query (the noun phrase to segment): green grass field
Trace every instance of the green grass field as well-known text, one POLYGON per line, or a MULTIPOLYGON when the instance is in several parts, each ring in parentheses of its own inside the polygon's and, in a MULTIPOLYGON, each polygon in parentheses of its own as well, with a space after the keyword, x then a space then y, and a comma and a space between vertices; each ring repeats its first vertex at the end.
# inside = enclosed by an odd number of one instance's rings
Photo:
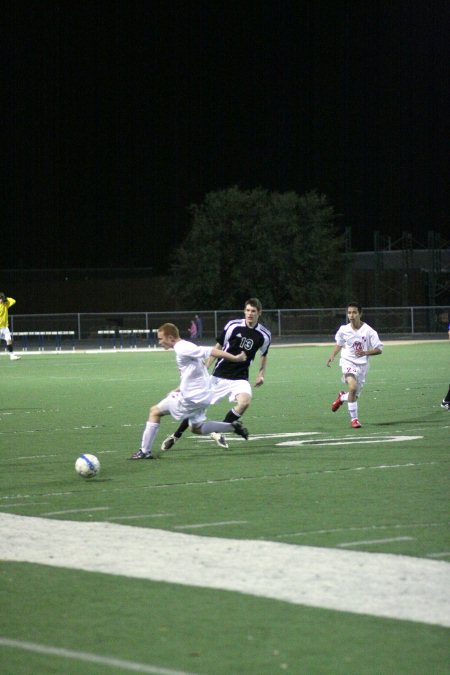
MULTIPOLYGON (((135 528, 137 540, 144 527, 199 537, 284 543, 294 546, 412 557, 447 565, 450 557, 448 521, 450 414, 439 407, 450 381, 450 343, 441 341, 417 344, 386 344, 383 355, 374 358, 358 408, 362 429, 351 429, 346 405, 333 414, 329 407, 341 387, 339 365, 324 366, 332 346, 271 348, 265 386, 254 390, 253 404, 244 418, 252 437, 246 442, 233 436, 228 452, 218 448, 209 440, 189 433, 158 461, 130 462, 126 458, 138 448, 149 407, 178 382, 173 353, 151 350, 147 352, 26 354, 16 363, 0 357, 1 401, 0 420, 0 519, 10 514, 49 520, 112 523, 135 528), (74 472, 74 462, 81 452, 92 452, 101 460, 101 473, 93 480, 84 480, 74 472)), ((449 629, 440 625, 378 616, 298 604, 240 592, 145 579, 21 561, 6 561, 3 555, 0 579, 0 668, 3 675, 147 673, 215 675, 330 674, 394 674, 443 675, 450 672, 449 629)), ((163 418, 156 448, 177 427, 173 419, 163 418)), ((209 419, 222 419, 230 404, 224 401, 208 410, 209 419)), ((155 552, 137 557, 135 567, 152 568, 155 552)), ((383 566, 373 581, 375 595, 384 588, 383 566)), ((89 541, 79 540, 80 551, 89 546, 89 541)), ((182 548, 172 554, 182 562, 182 548)))

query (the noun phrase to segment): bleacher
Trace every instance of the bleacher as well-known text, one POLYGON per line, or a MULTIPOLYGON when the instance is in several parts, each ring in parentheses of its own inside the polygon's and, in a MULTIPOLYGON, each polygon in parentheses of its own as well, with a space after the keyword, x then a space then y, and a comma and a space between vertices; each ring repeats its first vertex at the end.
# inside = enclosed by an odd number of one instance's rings
POLYGON ((139 341, 144 338, 147 347, 157 347, 157 329, 109 329, 107 330, 97 330, 99 345, 99 349, 108 348, 118 349, 129 348, 137 348, 139 341))
MULTIPOLYGON (((33 350, 40 351, 45 351, 45 349, 53 349, 57 351, 69 348, 75 351, 76 345, 76 335, 74 330, 60 330, 58 331, 15 331, 12 333, 16 351, 20 350, 25 351, 33 350)), ((157 328, 153 329, 106 329, 97 331, 97 345, 100 350, 104 349, 135 349, 144 345, 148 348, 155 348, 157 345, 157 328)))
POLYGON ((27 352, 30 346, 30 348, 36 347, 38 351, 44 351, 47 344, 53 344, 55 350, 60 351, 63 346, 63 340, 68 340, 73 350, 75 349, 75 331, 68 330, 66 331, 24 331, 14 332, 13 335, 16 351, 18 347, 27 352))

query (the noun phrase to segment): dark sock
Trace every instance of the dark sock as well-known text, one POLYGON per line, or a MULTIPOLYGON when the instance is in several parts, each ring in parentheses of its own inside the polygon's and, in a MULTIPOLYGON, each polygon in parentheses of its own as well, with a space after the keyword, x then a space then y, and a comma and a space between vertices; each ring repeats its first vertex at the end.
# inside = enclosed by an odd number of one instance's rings
POLYGON ((228 411, 228 412, 224 418, 223 421, 228 423, 232 423, 240 419, 241 416, 232 409, 233 410, 228 411))
POLYGON ((12 344, 8 345, 7 346, 7 350, 9 353, 13 353, 13 348, 12 344))
POLYGON ((444 400, 447 402, 450 402, 450 385, 449 388, 447 395, 446 395, 444 400))
POLYGON ((189 425, 189 423, 188 419, 184 419, 181 423, 178 428, 174 433, 175 438, 180 438, 189 425))

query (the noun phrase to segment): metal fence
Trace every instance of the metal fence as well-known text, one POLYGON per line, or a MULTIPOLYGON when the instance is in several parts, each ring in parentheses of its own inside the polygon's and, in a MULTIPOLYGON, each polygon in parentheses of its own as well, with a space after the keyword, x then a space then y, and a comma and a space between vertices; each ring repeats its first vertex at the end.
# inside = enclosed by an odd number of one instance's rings
MULTIPOLYGON (((10 327, 14 337, 16 350, 40 349, 119 348, 154 347, 157 341, 156 330, 162 323, 171 322, 178 326, 183 337, 188 337, 188 329, 191 319, 198 313, 202 318, 203 332, 199 339, 207 344, 214 340, 226 322, 234 317, 243 316, 242 310, 213 310, 200 312, 136 312, 10 315, 10 327)), ((446 306, 410 306, 406 307, 372 307, 364 309, 364 319, 377 330, 382 337, 416 337, 420 335, 432 338, 447 338, 450 318, 450 308, 446 306)), ((271 330, 274 341, 286 342, 299 341, 307 342, 318 341, 332 341, 339 325, 346 322, 346 308, 291 309, 269 309, 264 311, 261 321, 271 330)))

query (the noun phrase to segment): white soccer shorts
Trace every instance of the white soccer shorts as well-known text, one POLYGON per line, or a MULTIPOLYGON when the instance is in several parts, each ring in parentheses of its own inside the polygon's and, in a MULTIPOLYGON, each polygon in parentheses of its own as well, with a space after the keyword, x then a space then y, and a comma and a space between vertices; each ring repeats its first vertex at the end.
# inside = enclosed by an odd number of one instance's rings
POLYGON ((0 340, 5 340, 7 343, 11 341, 11 333, 8 327, 3 327, 5 328, 0 328, 0 340))
POLYGON ((369 362, 362 365, 357 365, 352 362, 345 359, 341 358, 340 363, 342 370, 342 382, 346 383, 346 377, 350 375, 356 378, 357 386, 356 394, 358 395, 362 389, 365 383, 366 377, 369 367, 369 362))
POLYGON ((194 403, 183 398, 181 391, 171 391, 165 398, 160 401, 157 405, 162 415, 170 414, 174 419, 178 420, 189 419, 190 425, 199 426, 207 420, 206 412, 209 402, 209 398, 201 403, 194 403))
POLYGON ((212 394, 211 404, 217 403, 220 400, 228 396, 230 402, 235 402, 238 394, 246 393, 252 398, 252 389, 250 383, 246 380, 233 380, 211 376, 212 394))

